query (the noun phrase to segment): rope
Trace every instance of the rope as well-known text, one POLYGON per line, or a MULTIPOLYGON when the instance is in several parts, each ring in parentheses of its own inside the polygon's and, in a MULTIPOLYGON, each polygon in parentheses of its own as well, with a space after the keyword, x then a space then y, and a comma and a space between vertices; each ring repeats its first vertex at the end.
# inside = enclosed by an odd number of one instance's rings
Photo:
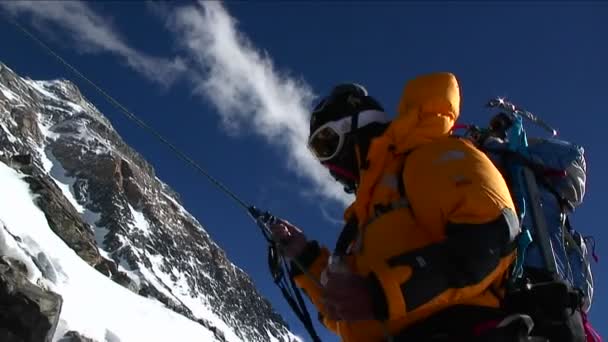
MULTIPOLYGON (((248 204, 209 173, 190 157, 178 148, 152 127, 138 117, 94 82, 88 78, 27 29, 11 18, 7 18, 10 22, 28 37, 39 45, 48 53, 55 58, 67 68, 98 91, 105 99, 129 119, 133 121, 139 126, 150 133, 167 146, 182 160, 192 166, 196 170, 210 181, 214 185, 232 199, 240 206, 245 209, 256 222, 262 228, 262 232, 269 243, 273 242, 267 227, 261 218, 265 214, 269 218, 269 213, 263 213, 253 206, 248 204)), ((280 289, 283 295, 298 317, 304 325, 314 342, 320 342, 321 340, 316 333, 315 329, 302 297, 297 288, 293 279, 289 277, 290 282, 287 282, 283 275, 281 278, 282 282, 275 279, 275 282, 280 289), (291 290, 295 292, 295 296, 289 293, 290 286, 291 284, 291 290)), ((297 267, 320 286, 320 283, 300 264, 296 262, 297 267)))
POLYGON ((7 19, 24 34, 43 48, 48 53, 56 59, 67 68, 95 89, 109 102, 123 114, 142 128, 150 133, 168 147, 182 160, 191 166, 206 178, 220 190, 222 191, 235 201, 238 205, 246 209, 251 207, 217 179, 209 174, 206 170, 190 157, 179 149, 156 130, 138 117, 113 97, 106 92, 94 82, 88 78, 72 65, 59 55, 51 48, 32 33, 9 16, 7 19))

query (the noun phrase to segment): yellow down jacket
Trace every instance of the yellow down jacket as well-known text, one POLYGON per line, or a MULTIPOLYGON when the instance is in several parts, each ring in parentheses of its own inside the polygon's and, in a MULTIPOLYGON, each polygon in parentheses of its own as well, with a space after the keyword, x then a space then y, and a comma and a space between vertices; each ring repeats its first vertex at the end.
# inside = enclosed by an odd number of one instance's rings
MULTIPOLYGON (((519 229, 512 199, 504 179, 489 159, 469 142, 449 135, 459 114, 460 92, 456 77, 449 73, 436 73, 419 77, 406 84, 398 109, 398 114, 383 135, 374 139, 368 150, 366 167, 361 173, 355 202, 345 212, 346 222, 357 222, 357 236, 349 245, 346 259, 351 272, 367 277, 381 290, 377 299, 383 318, 376 321, 333 321, 324 316, 321 290, 305 275, 295 275, 296 282, 308 295, 319 311, 323 324, 346 341, 381 341, 386 329, 395 334, 443 309, 458 304, 497 307, 506 275, 515 257, 512 246, 519 229)), ((319 280, 328 263, 329 249, 309 247, 303 261, 311 274, 319 280)))

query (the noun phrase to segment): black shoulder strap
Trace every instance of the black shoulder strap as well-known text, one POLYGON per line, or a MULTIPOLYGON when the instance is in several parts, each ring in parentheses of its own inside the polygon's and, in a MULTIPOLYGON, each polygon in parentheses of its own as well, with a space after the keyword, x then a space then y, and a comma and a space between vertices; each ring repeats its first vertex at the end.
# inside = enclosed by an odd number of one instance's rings
POLYGON ((405 159, 407 159, 407 155, 406 155, 401 166, 400 165, 399 171, 397 175, 398 185, 398 190, 400 197, 404 198, 408 198, 407 196, 404 177, 405 163, 405 159))
POLYGON ((345 255, 348 248, 352 241, 354 241, 357 235, 358 223, 357 218, 353 217, 345 224, 337 240, 336 245, 334 249, 334 255, 345 255))
MULTIPOLYGON (((334 255, 345 255, 348 248, 351 243, 356 239, 358 231, 358 222, 355 216, 345 224, 337 240, 334 250, 334 255)), ((400 197, 408 199, 406 189, 403 173, 405 167, 405 163, 408 157, 412 150, 409 150, 403 153, 404 157, 403 161, 399 168, 397 176, 398 186, 398 190, 400 197)))

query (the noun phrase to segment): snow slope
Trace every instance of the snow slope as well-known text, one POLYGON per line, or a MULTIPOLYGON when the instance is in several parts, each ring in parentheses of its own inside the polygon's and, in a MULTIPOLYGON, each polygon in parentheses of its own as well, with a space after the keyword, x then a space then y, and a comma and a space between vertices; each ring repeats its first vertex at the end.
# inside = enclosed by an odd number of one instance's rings
MULTIPOLYGON (((43 275, 32 263, 33 281, 46 282, 65 298, 64 315, 56 336, 69 329, 99 340, 116 341, 111 336, 118 335, 124 341, 205 341, 217 339, 223 342, 241 342, 292 341, 297 340, 280 316, 256 289, 250 277, 230 261, 197 220, 179 203, 179 195, 155 175, 154 168, 122 139, 105 116, 88 101, 74 84, 66 80, 38 81, 20 76, 0 62, 0 153, 7 162, 17 155, 32 156, 29 174, 37 181, 56 185, 40 195, 47 200, 37 201, 55 231, 50 230, 40 211, 35 209, 41 221, 35 224, 19 224, 19 217, 30 217, 29 210, 7 205, 0 205, 0 217, 12 234, 27 236, 21 245, 29 254, 20 259, 31 259, 42 248, 41 258, 50 259, 43 275), (152 309, 123 310, 123 302, 130 307, 139 303, 169 308, 205 331, 188 337, 168 337, 155 330, 175 330, 171 319, 150 319, 135 327, 129 320, 139 320, 152 314, 152 309), (72 266, 79 254, 88 264, 78 260, 80 267, 72 266), (139 333, 125 332, 119 326, 128 326, 139 333), (42 230, 44 234, 34 234, 31 230, 42 230), (16 215, 14 220, 9 222, 9 215, 16 215), (70 266, 62 265, 67 260, 70 266)), ((0 178, 0 192, 11 193, 0 178)), ((17 243, 7 232, 6 239, 14 248, 17 243)), ((5 232, 0 224, 0 234, 5 232)))
POLYGON ((9 252, 7 254, 23 261, 28 267, 31 281, 40 283, 63 296, 64 303, 54 341, 58 340, 67 330, 75 330, 86 336, 99 341, 117 342, 136 341, 215 341, 214 334, 201 325, 165 308, 157 301, 138 296, 109 279, 88 265, 58 237, 51 230, 42 211, 35 205, 27 184, 21 179, 22 175, 0 162, 0 182, 2 189, 0 196, 0 241, 9 252), (41 270, 32 262, 28 254, 37 256, 38 260, 48 260, 48 264, 41 270), (21 242, 17 241, 13 236, 19 237, 21 242))

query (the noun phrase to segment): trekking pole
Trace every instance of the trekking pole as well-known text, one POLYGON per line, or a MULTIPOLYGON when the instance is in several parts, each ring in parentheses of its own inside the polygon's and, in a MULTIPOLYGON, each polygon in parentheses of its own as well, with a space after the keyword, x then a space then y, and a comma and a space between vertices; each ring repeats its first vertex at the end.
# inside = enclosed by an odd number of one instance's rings
POLYGON ((552 274, 557 274, 556 260, 554 255, 548 230, 545 218, 542 213, 540 192, 538 186, 535 175, 532 170, 528 167, 523 166, 522 169, 526 187, 527 188, 530 202, 530 206, 535 224, 535 232, 538 237, 541 252, 548 271, 552 274))

